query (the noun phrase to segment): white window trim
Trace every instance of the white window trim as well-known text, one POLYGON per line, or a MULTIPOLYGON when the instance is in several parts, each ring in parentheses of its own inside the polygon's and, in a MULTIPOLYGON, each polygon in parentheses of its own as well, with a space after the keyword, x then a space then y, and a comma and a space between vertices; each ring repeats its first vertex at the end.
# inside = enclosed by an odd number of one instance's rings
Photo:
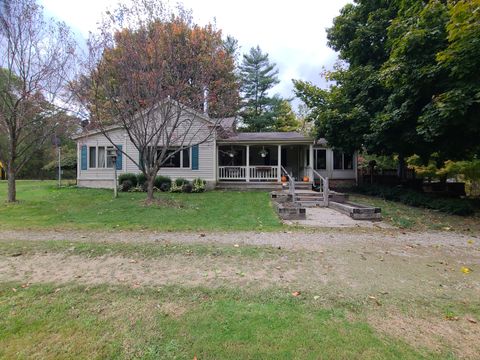
POLYGON ((114 163, 112 167, 107 167, 108 161, 108 149, 110 148, 114 149, 114 146, 110 145, 88 145, 88 151, 87 158, 88 156, 87 162, 88 166, 87 169, 98 170, 110 170, 115 168, 116 164, 114 163), (105 148, 104 157, 105 155, 104 164, 105 162, 105 167, 100 167, 98 166, 99 162, 99 153, 98 149, 101 147, 105 148), (91 167, 90 164, 90 148, 95 148, 96 158, 95 167, 91 167))

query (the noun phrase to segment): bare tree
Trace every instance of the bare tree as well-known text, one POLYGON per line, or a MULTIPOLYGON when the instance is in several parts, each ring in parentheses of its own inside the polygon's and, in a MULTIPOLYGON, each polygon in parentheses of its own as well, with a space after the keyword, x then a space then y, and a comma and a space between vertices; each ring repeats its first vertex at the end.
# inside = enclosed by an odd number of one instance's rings
POLYGON ((54 119, 60 104, 65 104, 61 97, 65 94, 64 87, 74 59, 75 44, 68 28, 62 23, 43 19, 43 8, 33 0, 0 0, 0 145, 0 160, 6 164, 8 180, 8 202, 16 202, 16 175, 30 158, 36 149, 42 146, 51 135, 55 126, 54 119))
POLYGON ((238 106, 238 83, 234 73, 234 59, 226 52, 220 32, 211 25, 201 27, 193 23, 190 13, 181 8, 174 12, 166 8, 158 1, 136 0, 129 7, 121 6, 114 12, 108 14, 98 33, 89 39, 88 59, 83 67, 87 72, 76 85, 80 100, 84 103, 90 114, 91 126, 99 129, 115 147, 110 130, 117 127, 122 128, 139 153, 138 158, 120 149, 145 175, 147 187, 147 200, 153 200, 154 180, 161 167, 180 151, 211 140, 217 124, 207 116, 207 112, 219 117, 233 114, 238 106))

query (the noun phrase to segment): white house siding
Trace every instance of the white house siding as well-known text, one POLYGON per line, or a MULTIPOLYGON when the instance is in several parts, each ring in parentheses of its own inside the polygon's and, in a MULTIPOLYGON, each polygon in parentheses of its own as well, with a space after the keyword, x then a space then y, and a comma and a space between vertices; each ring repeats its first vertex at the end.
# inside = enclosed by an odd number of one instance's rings
MULTIPOLYGON (((110 168, 101 169, 95 168, 89 168, 89 159, 90 153, 88 149, 89 146, 112 146, 111 142, 102 134, 100 133, 77 139, 78 163, 78 169, 77 184, 81 187, 104 188, 113 188, 114 184, 114 169, 110 168), (87 170, 81 170, 81 149, 82 145, 87 145, 87 170)), ((173 179, 181 177, 190 180, 197 178, 201 178, 207 181, 208 187, 213 187, 216 181, 215 176, 215 142, 213 134, 208 141, 199 144, 198 159, 198 170, 191 170, 192 157, 190 153, 190 168, 161 168, 158 174, 163 176, 167 176, 173 179)), ((125 173, 140 173, 139 167, 126 155, 127 154, 138 162, 139 156, 138 151, 128 137, 126 133, 123 129, 109 131, 109 136, 116 145, 122 145, 122 149, 124 153, 122 156, 122 170, 117 171, 118 175, 125 173)), ((196 121, 198 126, 188 130, 193 136, 186 140, 186 143, 196 144, 204 140, 208 135, 209 130, 205 124, 205 120, 199 118, 196 121)))

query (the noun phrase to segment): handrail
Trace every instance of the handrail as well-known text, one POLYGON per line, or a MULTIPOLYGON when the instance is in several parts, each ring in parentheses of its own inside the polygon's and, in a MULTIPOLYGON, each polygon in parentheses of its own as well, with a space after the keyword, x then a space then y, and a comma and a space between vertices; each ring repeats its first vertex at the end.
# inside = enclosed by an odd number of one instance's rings
POLYGON ((281 167, 282 173, 285 173, 286 177, 287 176, 289 183, 289 191, 292 197, 292 201, 294 202, 296 201, 295 188, 295 183, 291 176, 290 175, 282 165, 281 167))
POLYGON ((329 181, 328 177, 324 177, 314 169, 312 167, 313 179, 313 183, 315 183, 315 175, 319 177, 320 179, 320 188, 322 191, 324 199, 324 205, 327 206, 329 205, 329 181))

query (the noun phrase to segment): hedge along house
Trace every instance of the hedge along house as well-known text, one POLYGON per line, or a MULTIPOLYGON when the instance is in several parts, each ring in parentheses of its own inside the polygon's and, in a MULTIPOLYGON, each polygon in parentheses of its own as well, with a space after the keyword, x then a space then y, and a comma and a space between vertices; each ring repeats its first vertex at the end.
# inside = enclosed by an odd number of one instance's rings
MULTIPOLYGON (((174 145, 167 151, 177 152, 160 170, 158 174, 172 178, 184 178, 188 180, 199 178, 206 180, 208 187, 233 187, 237 188, 260 187, 281 188, 282 178, 288 175, 293 182, 312 183, 316 174, 329 179, 331 184, 338 182, 356 182, 357 164, 356 154, 346 154, 332 150, 323 139, 316 141, 312 138, 297 132, 271 132, 249 133, 237 131, 235 118, 214 119, 190 109, 185 109, 183 116, 190 116, 199 124, 198 128, 207 127, 212 134, 205 141, 205 134, 200 131, 193 131, 189 142, 190 146, 182 148, 174 145)), ((128 136, 126 130, 121 127, 113 127, 108 130, 108 138, 99 130, 85 131, 74 138, 77 142, 78 161, 77 184, 81 187, 112 188, 114 183, 114 168, 119 173, 141 173, 140 169, 130 158, 139 160, 139 152, 128 136), (110 155, 115 152, 116 147, 119 151, 115 162, 110 155)))

